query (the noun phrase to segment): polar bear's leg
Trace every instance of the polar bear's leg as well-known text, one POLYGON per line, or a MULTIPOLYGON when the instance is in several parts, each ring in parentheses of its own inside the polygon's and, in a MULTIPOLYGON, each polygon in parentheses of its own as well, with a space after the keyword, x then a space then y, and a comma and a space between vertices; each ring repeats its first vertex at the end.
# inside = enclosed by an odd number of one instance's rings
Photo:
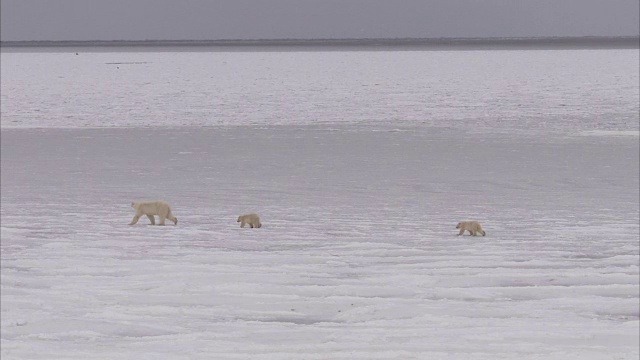
POLYGON ((244 220, 242 220, 241 223, 241 228, 244 228, 245 224, 244 220))
POLYGON ((471 233, 472 236, 477 236, 477 234, 476 230, 472 230, 471 233))
POLYGON ((164 226, 165 224, 166 215, 164 214, 160 214, 159 217, 159 223, 158 225, 164 226))
POLYGON ((137 223, 139 219, 142 215, 142 213, 136 213, 132 220, 129 224, 130 225, 135 225, 137 223))
POLYGON ((253 223, 249 223, 250 227, 250 228, 254 228, 254 227, 253 223))
POLYGON ((155 225, 155 219, 153 215, 146 214, 148 215, 146 215, 150 221, 151 225, 155 225))
POLYGON ((459 232, 458 236, 462 236, 464 234, 465 230, 464 228, 461 228, 459 232))
POLYGON ((177 219, 171 212, 171 211, 169 208, 166 218, 175 223, 173 224, 176 225, 177 225, 178 220, 177 219))

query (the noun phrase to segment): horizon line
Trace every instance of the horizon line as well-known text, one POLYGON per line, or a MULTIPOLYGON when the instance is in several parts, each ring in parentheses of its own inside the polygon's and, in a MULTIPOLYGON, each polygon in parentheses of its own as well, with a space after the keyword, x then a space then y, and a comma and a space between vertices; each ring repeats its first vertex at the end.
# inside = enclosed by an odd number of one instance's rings
POLYGON ((538 45, 553 46, 607 46, 640 47, 640 36, 565 36, 543 37, 444 37, 422 38, 415 37, 391 38, 298 38, 232 39, 186 40, 65 40, 22 40, 0 41, 0 47, 68 47, 72 46, 87 47, 134 46, 239 46, 332 46, 440 46, 488 46, 492 45, 513 46, 525 45, 534 46, 538 45))

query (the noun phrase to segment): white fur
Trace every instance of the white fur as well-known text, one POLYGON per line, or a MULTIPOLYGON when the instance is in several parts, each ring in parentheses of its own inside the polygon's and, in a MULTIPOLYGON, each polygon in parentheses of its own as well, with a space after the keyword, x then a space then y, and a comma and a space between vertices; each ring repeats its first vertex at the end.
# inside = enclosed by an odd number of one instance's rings
POLYGON ((251 228, 260 228, 261 224, 260 219, 258 215, 254 213, 250 213, 252 214, 247 214, 239 216, 237 222, 241 223, 241 228, 244 228, 245 224, 249 224, 251 228))
POLYGON ((459 222, 456 227, 456 229, 460 229, 458 236, 463 235, 465 231, 469 231, 470 235, 477 236, 477 233, 481 233, 483 237, 487 234, 485 232, 482 228, 480 224, 476 221, 466 221, 464 222, 459 222))
POLYGON ((150 202, 132 202, 131 205, 137 212, 129 225, 133 225, 137 223, 139 219, 142 215, 146 215, 149 219, 151 223, 151 225, 155 225, 155 221, 154 217, 156 214, 159 218, 159 225, 165 225, 165 219, 168 219, 174 222, 175 225, 177 225, 178 219, 172 215, 171 210, 169 204, 163 201, 154 201, 150 202))

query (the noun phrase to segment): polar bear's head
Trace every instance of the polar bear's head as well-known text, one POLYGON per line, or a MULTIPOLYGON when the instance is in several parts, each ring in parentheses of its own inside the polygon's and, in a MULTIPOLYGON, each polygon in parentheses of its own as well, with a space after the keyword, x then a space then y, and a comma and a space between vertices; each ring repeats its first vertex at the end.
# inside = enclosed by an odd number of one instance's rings
POLYGON ((131 202, 131 207, 135 209, 137 209, 138 205, 138 203, 136 202, 131 202))
POLYGON ((241 222, 242 216, 239 216, 237 220, 237 222, 241 222))
POLYGON ((456 229, 460 229, 460 228, 462 224, 463 223, 459 222, 456 227, 456 229))

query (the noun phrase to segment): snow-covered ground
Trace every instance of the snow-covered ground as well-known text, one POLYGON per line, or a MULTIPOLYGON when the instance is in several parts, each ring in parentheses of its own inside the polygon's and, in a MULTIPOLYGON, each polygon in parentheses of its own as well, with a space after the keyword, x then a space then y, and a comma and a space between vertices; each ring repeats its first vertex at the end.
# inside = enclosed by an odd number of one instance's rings
MULTIPOLYGON (((474 128, 470 108, 459 108, 469 119, 443 121, 453 108, 420 111, 416 100, 426 96, 419 80, 390 90, 389 84, 401 83, 409 71, 383 73, 391 53, 315 53, 332 65, 372 75, 381 70, 386 78, 380 109, 399 114, 400 124, 382 115, 368 123, 364 119, 377 112, 359 102, 375 103, 372 93, 357 93, 361 76, 334 91, 311 85, 324 81, 322 73, 305 74, 294 60, 309 54, 289 53, 252 55, 275 58, 311 80, 292 92, 301 101, 286 108, 252 101, 253 88, 239 114, 252 114, 256 123, 241 116, 234 124, 221 124, 205 109, 195 118, 178 104, 201 95, 184 83, 174 84, 177 99, 171 116, 193 119, 211 117, 211 125, 165 123, 148 113, 147 122, 136 126, 133 102, 157 102, 168 86, 150 87, 147 94, 114 100, 112 112, 96 109, 100 84, 93 89, 83 77, 74 88, 29 81, 31 75, 10 73, 44 54, 2 54, 1 211, 1 359, 637 359, 640 354, 639 217, 639 149, 636 88, 628 88, 627 78, 593 73, 602 94, 585 99, 572 91, 583 88, 559 80, 541 69, 526 76, 545 105, 553 98, 540 89, 551 87, 556 94, 569 93, 584 106, 540 107, 541 119, 554 119, 552 126, 528 126, 534 115, 523 115, 522 123, 508 114, 529 99, 529 93, 517 95, 495 110, 502 118, 490 120, 479 112, 474 128), (180 222, 177 226, 126 225, 134 215, 131 200, 168 200, 180 222), (326 123, 301 120, 312 106, 321 119, 339 108, 326 106, 328 96, 347 96, 353 91, 355 100, 342 120, 326 123), (484 225, 487 237, 457 236, 456 222, 476 219, 484 225), (239 229, 238 214, 257 211, 265 224, 261 229, 239 229), (40 99, 46 102, 55 92, 46 85, 57 86, 66 110, 50 104, 36 111, 40 99), (276 126, 265 118, 277 118, 277 108, 286 116, 276 126), (30 116, 41 112, 49 114, 35 121, 30 116), (97 120, 86 115, 103 111, 97 120), (425 122, 410 119, 421 114, 425 122)), ((179 54, 96 54, 98 79, 114 69, 104 64, 129 55, 151 63, 181 63, 179 54)), ((281 74, 256 84, 272 90, 291 79, 281 74)), ((580 78, 611 54, 605 52, 585 61, 580 78)), ((395 53, 401 63, 412 56, 445 56, 439 52, 395 53)), ((461 63, 474 53, 448 54, 461 63)), ((240 93, 220 89, 221 96, 239 99, 240 93)), ((589 52, 557 52, 562 59, 589 52)), ((636 66, 621 70, 637 80, 636 66)), ((504 90, 496 82, 487 91, 495 94, 504 90)), ((243 89, 248 78, 229 88, 243 89)), ((539 53, 542 63, 554 54, 539 53)), ((222 55, 242 59, 242 52, 222 55)), ((482 93, 483 86, 463 94, 482 93)))
POLYGON ((638 138, 567 138, 541 141, 519 138, 470 139, 424 132, 345 132, 283 128, 266 129, 236 128, 200 130, 8 130, 2 132, 2 358, 370 358, 635 358, 638 354, 638 138), (133 214, 130 200, 161 198, 170 202, 179 221, 178 227, 126 226, 133 214), (457 237, 456 222, 472 218, 484 223, 487 237, 457 237), (237 215, 250 211, 261 213, 264 225, 261 229, 239 229, 237 215))
POLYGON ((9 52, 2 50, 2 128, 65 128, 187 126, 245 125, 262 126, 282 125, 331 127, 341 125, 365 127, 420 127, 458 129, 473 133, 534 134, 551 132, 572 134, 578 131, 639 131, 639 50, 473 51, 414 51, 244 52, 90 52, 80 49, 78 56, 73 52, 9 52))

